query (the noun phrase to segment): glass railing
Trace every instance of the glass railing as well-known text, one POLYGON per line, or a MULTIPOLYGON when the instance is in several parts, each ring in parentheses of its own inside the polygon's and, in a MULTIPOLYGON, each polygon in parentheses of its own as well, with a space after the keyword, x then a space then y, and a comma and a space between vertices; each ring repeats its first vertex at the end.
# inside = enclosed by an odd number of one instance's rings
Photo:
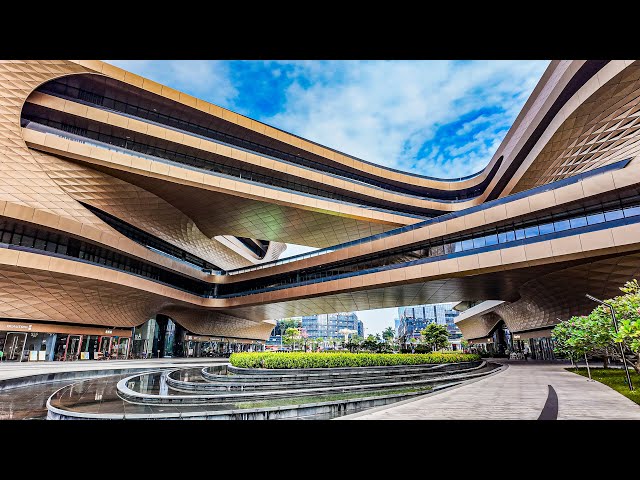
POLYGON ((627 159, 617 162, 554 182, 527 190, 505 197, 462 210, 446 214, 421 222, 401 227, 382 233, 305 253, 248 267, 239 268, 226 271, 225 274, 232 275, 241 274, 272 267, 331 253, 341 249, 401 234, 433 224, 441 222, 510 202, 539 193, 563 187, 577 182, 589 177, 625 167, 631 161, 627 159))
POLYGON ((220 271, 221 269, 215 265, 168 242, 130 224, 94 206, 83 202, 78 202, 114 229, 131 240, 171 259, 200 270, 204 269, 220 271))
POLYGON ((233 298, 373 273, 489 251, 627 225, 640 223, 640 194, 626 199, 618 200, 619 208, 610 208, 609 204, 585 208, 574 214, 520 226, 501 227, 490 232, 486 230, 466 237, 459 237, 440 243, 428 242, 417 247, 412 251, 391 251, 386 255, 343 263, 309 272, 295 272, 243 282, 224 284, 213 284, 177 274, 147 262, 129 257, 100 246, 94 245, 11 219, 0 220, 0 248, 12 248, 79 261, 121 271, 206 298, 233 298), (415 257, 408 261, 407 253, 413 253, 415 257))
POLYGON ((324 269, 320 267, 314 272, 294 272, 242 282, 219 285, 217 298, 237 297, 334 280, 399 268, 475 253, 499 249, 599 230, 627 224, 640 223, 640 199, 636 197, 636 202, 619 208, 598 210, 594 208, 572 217, 532 224, 522 228, 515 227, 498 229, 489 233, 485 231, 463 239, 437 244, 428 242, 415 248, 411 251, 398 251, 356 262, 345 261, 342 265, 335 265, 324 269), (415 258, 407 262, 407 257, 415 258))
MULTIPOLYGON (((351 179, 365 184, 408 195, 416 195, 407 189, 342 169, 335 165, 329 165, 304 157, 286 152, 242 138, 238 137, 191 122, 181 118, 159 112, 155 109, 147 108, 105 95, 98 95, 91 91, 66 84, 63 80, 56 80, 43 85, 39 90, 49 94, 127 116, 194 135, 226 145, 252 152, 257 152, 276 160, 312 168, 317 171, 321 171, 333 176, 351 179)), ((485 169, 467 176, 448 178, 441 178, 406 172, 396 169, 375 164, 344 153, 332 150, 344 156, 381 169, 402 174, 407 176, 441 182, 454 183, 465 181, 477 177, 483 173, 485 169)), ((484 189, 478 185, 471 189, 472 195, 467 194, 462 200, 468 199, 479 193, 475 191, 484 189)), ((448 191, 442 190, 442 195, 447 195, 448 191)), ((459 192, 464 196, 466 192, 459 192)), ((444 199, 439 201, 448 201, 444 199)))
POLYGON ((211 291, 216 287, 210 283, 169 270, 141 259, 129 256, 101 245, 92 244, 68 235, 6 217, 0 217, 0 246, 4 248, 16 249, 88 263, 134 275, 200 296, 211 297, 211 291))
MULTIPOLYGON (((33 130, 55 135, 62 138, 149 160, 177 164, 209 173, 214 172, 218 176, 236 181, 239 179, 246 183, 258 186, 268 185, 272 189, 323 200, 330 199, 334 202, 380 212, 423 220, 427 215, 417 215, 405 209, 385 209, 366 203, 362 200, 331 192, 325 192, 315 189, 319 194, 307 193, 305 185, 297 185, 301 190, 296 189, 296 185, 283 179, 268 176, 217 163, 204 159, 143 144, 114 137, 112 141, 126 144, 128 148, 123 147, 66 131, 40 122, 59 123, 44 119, 35 120, 23 119, 24 127, 33 130), (136 150, 133 148, 150 149, 165 152, 167 157, 145 153, 136 150), (288 186, 279 186, 278 184, 286 183, 288 186)), ((112 136, 100 134, 106 138, 112 136)))

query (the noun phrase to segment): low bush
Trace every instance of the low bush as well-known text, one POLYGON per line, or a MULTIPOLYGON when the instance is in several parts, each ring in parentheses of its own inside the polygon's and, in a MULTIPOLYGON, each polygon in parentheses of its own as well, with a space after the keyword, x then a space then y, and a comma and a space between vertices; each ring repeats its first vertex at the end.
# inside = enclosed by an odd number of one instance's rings
POLYGON ((295 368, 325 368, 379 366, 408 365, 452 363, 475 361, 481 358, 475 354, 451 353, 407 354, 348 353, 344 352, 337 352, 330 354, 321 352, 315 353, 293 352, 289 353, 271 352, 249 352, 245 353, 235 353, 231 355, 230 362, 234 367, 245 368, 288 369, 295 368))

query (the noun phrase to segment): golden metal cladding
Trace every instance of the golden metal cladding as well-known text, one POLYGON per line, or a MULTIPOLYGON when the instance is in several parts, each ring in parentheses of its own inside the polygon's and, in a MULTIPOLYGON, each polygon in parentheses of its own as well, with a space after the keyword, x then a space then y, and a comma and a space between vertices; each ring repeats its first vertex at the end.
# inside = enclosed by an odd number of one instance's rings
MULTIPOLYGON (((20 119, 24 102, 39 85, 61 76, 90 73, 105 75, 175 100, 263 134, 371 174, 446 190, 478 184, 500 154, 506 157, 490 187, 495 184, 560 91, 584 61, 553 61, 484 173, 461 183, 423 179, 373 166, 99 61, 4 61, 0 63, 0 214, 70 233, 192 277, 220 281, 138 245, 108 226, 78 202, 90 204, 225 269, 250 264, 246 258, 212 238, 217 235, 231 235, 323 247, 357 239, 418 221, 408 216, 281 191, 267 186, 252 186, 183 167, 133 159, 132 155, 114 153, 21 128, 20 119)), ((486 318, 460 322, 464 335, 486 334, 499 317, 515 332, 544 327, 587 306, 578 297, 586 292, 601 296, 611 296, 611 288, 640 273, 640 232, 637 225, 626 225, 606 230, 350 278, 228 299, 204 299, 152 281, 98 266, 0 248, 0 317, 120 327, 139 325, 157 313, 169 315, 193 333, 267 339, 277 317, 462 300, 502 299, 508 301, 486 318)), ((602 84, 590 82, 576 93, 534 155, 515 177, 507 191, 522 191, 638 154, 640 142, 640 65, 619 60, 602 75, 602 84)), ((494 207, 394 237, 236 278, 248 278, 380 251, 423 240, 475 228, 626 187, 640 184, 640 167, 635 159, 626 169, 587 179, 574 185, 494 207)), ((454 211, 484 202, 486 194, 474 200, 443 207, 454 211)), ((270 256, 277 255, 283 246, 272 245, 270 256)))

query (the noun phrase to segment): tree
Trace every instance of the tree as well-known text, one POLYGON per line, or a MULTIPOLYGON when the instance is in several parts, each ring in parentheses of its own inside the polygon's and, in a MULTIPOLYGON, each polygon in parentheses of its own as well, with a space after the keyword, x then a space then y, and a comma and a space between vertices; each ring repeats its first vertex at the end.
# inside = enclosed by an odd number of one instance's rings
POLYGON ((283 343, 288 345, 292 345, 292 350, 295 350, 296 342, 300 340, 301 338, 299 329, 290 327, 286 329, 284 335, 283 339, 283 343))
POLYGON ((346 348, 352 353, 356 352, 360 349, 363 339, 363 338, 355 334, 354 334, 352 335, 351 335, 348 342, 343 345, 346 348))
POLYGON ((640 286, 635 279, 626 283, 620 289, 624 294, 605 301, 612 305, 619 324, 619 331, 616 335, 609 308, 602 305, 597 306, 589 315, 575 316, 555 326, 552 332, 552 336, 556 342, 555 352, 574 360, 586 354, 602 355, 605 359, 609 356, 622 360, 621 345, 624 352, 625 358, 632 366, 640 374, 640 286))
POLYGON ((322 337, 317 337, 315 338, 316 344, 316 348, 319 349, 320 345, 324 342, 324 338, 322 337))
POLYGON ((555 350, 574 361, 576 361, 589 354, 597 354, 604 355, 613 344, 613 331, 611 327, 611 320, 607 321, 598 315, 593 313, 587 316, 575 316, 561 323, 554 328, 552 335, 556 342, 555 350))
POLYGON ((297 328, 301 327, 301 319, 299 318, 294 317, 292 318, 285 318, 278 320, 278 324, 280 325, 280 331, 285 333, 288 328, 297 328))
MULTIPOLYGON (((631 363, 636 372, 640 374, 640 286, 636 278, 634 280, 627 282, 619 289, 626 294, 607 301, 613 306, 619 325, 619 331, 614 337, 614 341, 619 345, 623 346, 625 358, 631 363)), ((614 352, 619 351, 616 348, 614 352)), ((601 306, 597 308, 605 308, 601 306)))
POLYGON ((306 330, 307 329, 301 328, 298 329, 301 343, 302 343, 305 353, 307 350, 308 334, 306 330))
POLYGON ((364 339, 356 334, 352 334, 354 335, 351 335, 348 342, 343 345, 346 348, 352 353, 359 351, 361 347, 362 343, 364 339))
POLYGON ((439 325, 435 323, 432 323, 428 325, 420 332, 423 340, 426 344, 430 345, 432 351, 447 347, 449 344, 448 340, 449 336, 446 326, 442 325, 439 325))
POLYGON ((382 334, 382 338, 388 343, 392 343, 394 339, 395 335, 395 333, 394 329, 390 326, 384 330, 382 334))

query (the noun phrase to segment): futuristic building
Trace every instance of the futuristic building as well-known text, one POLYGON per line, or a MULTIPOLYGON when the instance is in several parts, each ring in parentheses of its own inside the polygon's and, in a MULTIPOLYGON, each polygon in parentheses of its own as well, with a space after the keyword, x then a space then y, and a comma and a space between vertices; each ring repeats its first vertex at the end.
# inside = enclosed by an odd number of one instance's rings
POLYGON ((546 336, 559 319, 592 308, 584 293, 607 298, 640 270, 640 131, 640 63, 633 61, 552 61, 485 170, 464 178, 440 179, 395 171, 343 154, 99 61, 9 61, 0 64, 0 339, 14 353, 34 338, 36 351, 54 340, 31 336, 56 332, 58 348, 67 356, 70 344, 100 345, 113 335, 125 351, 133 328, 155 318, 164 346, 171 324, 185 335, 214 341, 260 342, 268 337, 276 318, 409 305, 463 301, 475 305, 456 320, 466 339, 482 341, 503 326, 521 338, 546 336), (286 242, 322 248, 309 254, 277 260, 286 242))

